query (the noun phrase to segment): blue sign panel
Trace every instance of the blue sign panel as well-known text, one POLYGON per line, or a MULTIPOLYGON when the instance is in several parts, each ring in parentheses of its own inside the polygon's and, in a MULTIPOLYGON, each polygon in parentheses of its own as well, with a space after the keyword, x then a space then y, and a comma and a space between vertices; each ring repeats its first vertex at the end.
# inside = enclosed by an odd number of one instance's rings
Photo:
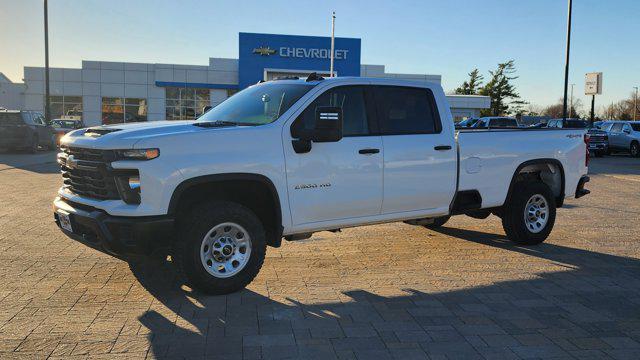
MULTIPOLYGON (((331 37, 298 36, 249 33, 239 33, 239 88, 242 89, 264 79, 265 70, 276 71, 280 70, 321 71, 329 73, 330 68, 331 37)), ((340 76, 360 76, 361 39, 351 38, 335 38, 334 71, 340 76)))

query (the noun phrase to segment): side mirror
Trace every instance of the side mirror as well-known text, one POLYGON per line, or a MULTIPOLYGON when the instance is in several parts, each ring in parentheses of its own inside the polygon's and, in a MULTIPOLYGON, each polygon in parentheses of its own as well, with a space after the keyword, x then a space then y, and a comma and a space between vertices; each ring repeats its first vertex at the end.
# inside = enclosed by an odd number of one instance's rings
POLYGON ((632 132, 628 129, 624 129, 623 132, 627 134, 630 134, 632 132))
POLYGON ((312 129, 300 129, 296 134, 298 138, 293 140, 292 144, 296 153, 305 153, 311 150, 312 142, 336 142, 342 139, 343 135, 343 115, 342 108, 336 107, 321 106, 316 108, 315 113, 314 125, 312 129))

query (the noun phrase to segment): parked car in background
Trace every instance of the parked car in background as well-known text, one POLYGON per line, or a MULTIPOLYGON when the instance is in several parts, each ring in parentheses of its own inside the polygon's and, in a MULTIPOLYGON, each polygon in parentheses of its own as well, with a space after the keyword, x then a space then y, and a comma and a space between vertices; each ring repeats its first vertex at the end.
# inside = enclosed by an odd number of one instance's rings
POLYGON ((552 119, 547 122, 547 128, 583 129, 586 129, 589 136, 589 150, 593 152, 596 157, 599 157, 609 153, 609 138, 607 133, 596 126, 590 126, 589 121, 578 119, 552 119))
POLYGON ((75 130, 80 129, 85 127, 84 123, 80 120, 70 119, 53 119, 52 122, 52 126, 56 133, 56 144, 60 144, 60 138, 69 132, 75 130))
POLYGON ((602 125, 602 129, 608 133, 610 148, 613 151, 618 151, 627 152, 636 157, 640 157, 640 121, 607 121, 602 125))
POLYGON ((493 128, 516 128, 520 127, 516 119, 509 117, 482 117, 470 127, 477 128, 484 128, 488 129, 493 128))
POLYGON ((480 119, 476 118, 467 118, 455 124, 455 128, 460 129, 464 128, 468 128, 473 127, 473 125, 480 119))
POLYGON ((32 153, 36 152, 40 146, 52 149, 56 148, 55 136, 55 132, 51 126, 45 123, 44 117, 41 112, 29 111, 5 110, 0 110, 0 148, 15 150, 27 150, 32 153))

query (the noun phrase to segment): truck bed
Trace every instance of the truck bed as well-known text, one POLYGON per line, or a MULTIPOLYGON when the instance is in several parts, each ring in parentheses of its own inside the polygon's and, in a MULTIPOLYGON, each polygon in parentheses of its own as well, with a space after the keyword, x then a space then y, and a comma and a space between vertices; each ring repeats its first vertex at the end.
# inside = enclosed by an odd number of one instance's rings
POLYGON ((565 197, 573 196, 581 174, 585 174, 587 169, 585 163, 586 145, 584 141, 585 129, 570 129, 506 128, 504 129, 465 129, 456 131, 459 155, 459 191, 472 190, 478 190, 482 199, 482 208, 501 206, 505 201, 513 175, 523 164, 541 159, 549 159, 561 165, 564 188, 560 190, 565 197))

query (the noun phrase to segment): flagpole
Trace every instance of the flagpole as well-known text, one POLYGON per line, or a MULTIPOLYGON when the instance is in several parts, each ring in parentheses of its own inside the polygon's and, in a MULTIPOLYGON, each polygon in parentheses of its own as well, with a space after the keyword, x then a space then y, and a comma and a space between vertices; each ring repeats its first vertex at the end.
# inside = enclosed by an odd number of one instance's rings
POLYGON ((332 24, 331 41, 330 62, 330 77, 334 77, 334 64, 335 34, 335 10, 332 14, 332 24))

